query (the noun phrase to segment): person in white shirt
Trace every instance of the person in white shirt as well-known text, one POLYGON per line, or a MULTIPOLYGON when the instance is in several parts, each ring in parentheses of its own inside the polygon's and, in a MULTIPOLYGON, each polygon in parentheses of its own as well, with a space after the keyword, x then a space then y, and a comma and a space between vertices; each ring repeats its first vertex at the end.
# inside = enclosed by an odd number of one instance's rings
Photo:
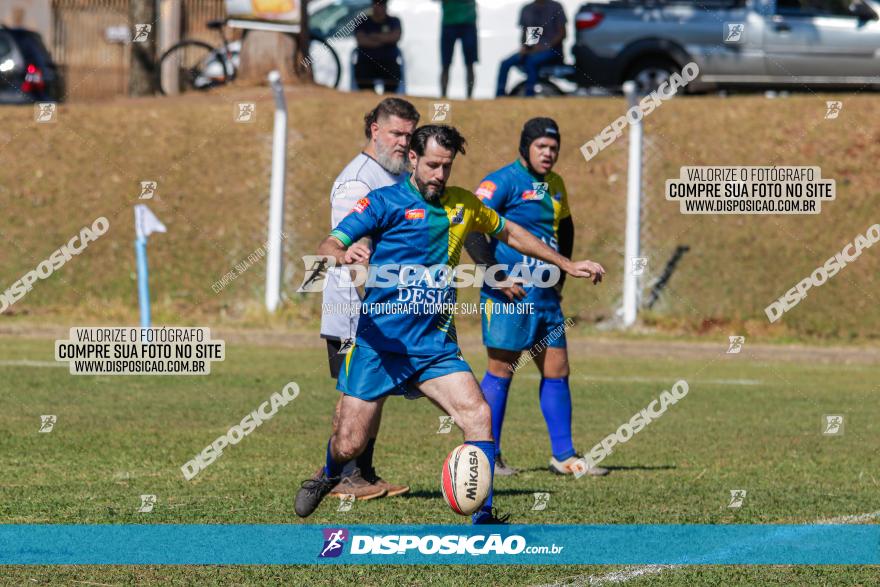
MULTIPOLYGON (((367 145, 342 171, 333 183, 330 199, 331 207, 331 229, 335 228, 360 200, 373 190, 394 184, 406 174, 408 162, 406 156, 409 142, 420 118, 418 111, 410 102, 399 98, 386 98, 364 116, 367 145)), ((327 281, 323 293, 323 308, 321 326, 321 338, 326 339, 331 377, 337 378, 347 350, 353 342, 359 317, 361 295, 352 284, 350 272, 346 269, 336 267, 328 270, 327 281)), ((331 491, 331 495, 353 494, 358 499, 365 500, 379 497, 400 495, 410 491, 408 486, 388 483, 377 474, 373 466, 373 451, 380 424, 377 420, 366 449, 361 455, 347 464, 340 483, 331 491)))

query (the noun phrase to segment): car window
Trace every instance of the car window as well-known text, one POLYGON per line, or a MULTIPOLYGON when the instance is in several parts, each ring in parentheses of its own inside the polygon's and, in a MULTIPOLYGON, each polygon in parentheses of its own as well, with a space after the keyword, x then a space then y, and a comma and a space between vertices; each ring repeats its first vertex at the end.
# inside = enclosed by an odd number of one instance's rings
POLYGON ((810 17, 823 16, 839 16, 854 17, 853 13, 849 9, 850 0, 777 0, 777 8, 776 13, 781 15, 810 17))
POLYGON ((52 63, 51 56, 45 46, 40 35, 31 31, 19 30, 14 30, 12 34, 24 57, 28 61, 41 67, 45 67, 52 63))
MULTIPOLYGON (((339 33, 346 27, 353 29, 356 21, 363 19, 358 17, 359 13, 367 13, 371 6, 371 0, 343 0, 324 7, 309 15, 309 28, 327 39, 339 33)), ((351 32, 341 36, 352 36, 351 32)))

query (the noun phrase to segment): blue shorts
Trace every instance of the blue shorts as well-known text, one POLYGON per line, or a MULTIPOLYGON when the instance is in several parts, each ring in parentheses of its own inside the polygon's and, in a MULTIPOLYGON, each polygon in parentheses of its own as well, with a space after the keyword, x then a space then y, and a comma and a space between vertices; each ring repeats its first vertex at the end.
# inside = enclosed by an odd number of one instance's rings
POLYGON ((408 355, 385 351, 377 351, 369 347, 355 343, 345 356, 345 361, 337 382, 337 389, 343 393, 367 401, 371 401, 387 395, 402 395, 412 391, 413 383, 421 382, 456 372, 471 372, 470 368, 457 349, 433 355, 408 355))
POLYGON ((452 64, 455 42, 456 40, 460 39, 464 56, 465 64, 470 65, 478 61, 478 39, 477 28, 475 24, 459 24, 455 25, 446 25, 441 27, 441 63, 445 68, 452 64))
POLYGON ((522 309, 532 296, 528 296, 518 303, 499 302, 484 295, 480 297, 485 309, 482 315, 482 327, 483 343, 485 347, 513 351, 521 351, 529 349, 543 340, 545 345, 552 348, 566 348, 565 321, 560 304, 556 302, 533 303, 531 313, 509 311, 517 306, 522 309), (501 305, 493 310, 492 305, 501 305))

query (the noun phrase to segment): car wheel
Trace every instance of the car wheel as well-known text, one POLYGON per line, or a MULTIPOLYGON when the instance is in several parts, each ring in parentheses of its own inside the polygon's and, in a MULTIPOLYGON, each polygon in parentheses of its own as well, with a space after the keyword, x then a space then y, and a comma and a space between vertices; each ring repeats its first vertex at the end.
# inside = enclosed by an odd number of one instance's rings
MULTIPOLYGON (((535 97, 552 97, 565 95, 564 93, 559 87, 549 80, 541 79, 535 85, 535 97)), ((525 97, 526 82, 521 82, 512 89, 509 95, 521 97, 525 97)))
POLYGON ((637 92, 641 95, 645 95, 657 89, 659 85, 669 80, 670 76, 676 71, 676 67, 670 60, 659 58, 651 58, 637 62, 634 66, 630 68, 623 81, 633 81, 636 85, 637 92))

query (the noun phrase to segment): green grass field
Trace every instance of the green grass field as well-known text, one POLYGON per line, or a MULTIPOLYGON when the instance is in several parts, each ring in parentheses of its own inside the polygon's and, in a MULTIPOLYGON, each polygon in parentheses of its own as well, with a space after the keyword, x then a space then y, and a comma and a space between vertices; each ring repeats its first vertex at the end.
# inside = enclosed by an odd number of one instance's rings
MULTIPOLYGON (((845 362, 818 348, 793 357, 774 347, 746 348, 742 355, 726 355, 726 340, 714 349, 671 348, 659 343, 625 347, 612 342, 600 348, 571 338, 576 443, 585 451, 680 378, 689 381, 690 394, 603 462, 614 470, 607 478, 560 479, 546 473, 549 447, 537 400, 537 371, 527 366, 514 380, 502 446, 510 463, 526 471, 496 482, 496 505, 520 524, 714 523, 805 523, 880 511, 877 457, 880 452, 880 407, 875 400, 880 369, 870 355, 845 362), (844 414, 843 436, 821 435, 822 414, 844 414), (731 488, 748 490, 742 509, 728 509, 731 488), (551 493, 547 511, 532 512, 533 492, 551 493)), ((206 377, 70 376, 65 368, 52 367, 53 346, 50 338, 2 337, 0 345, 0 513, 3 523, 301 523, 291 508, 295 487, 321 463, 336 395, 326 371, 326 352, 316 338, 306 345, 269 346, 227 342, 227 358, 206 377), (191 481, 184 480, 179 467, 290 380, 300 384, 300 396, 191 481), (154 512, 137 514, 141 493, 158 495, 154 512), (58 415, 52 433, 37 433, 41 414, 58 415)), ((633 574, 629 584, 876 584, 880 577, 877 567, 691 567, 655 571, 625 567, 346 567, 317 569, 298 567, 1 567, 0 584, 189 584, 402 585, 599 584, 633 574)), ((356 503, 352 511, 339 513, 330 497, 307 522, 317 524, 394 523, 463 524, 444 504, 439 489, 440 464, 447 451, 460 442, 460 433, 436 434, 440 412, 426 401, 389 400, 375 462, 386 479, 412 484, 409 496, 356 503)), ((476 373, 482 374, 486 359, 471 339, 462 346, 476 373)))

